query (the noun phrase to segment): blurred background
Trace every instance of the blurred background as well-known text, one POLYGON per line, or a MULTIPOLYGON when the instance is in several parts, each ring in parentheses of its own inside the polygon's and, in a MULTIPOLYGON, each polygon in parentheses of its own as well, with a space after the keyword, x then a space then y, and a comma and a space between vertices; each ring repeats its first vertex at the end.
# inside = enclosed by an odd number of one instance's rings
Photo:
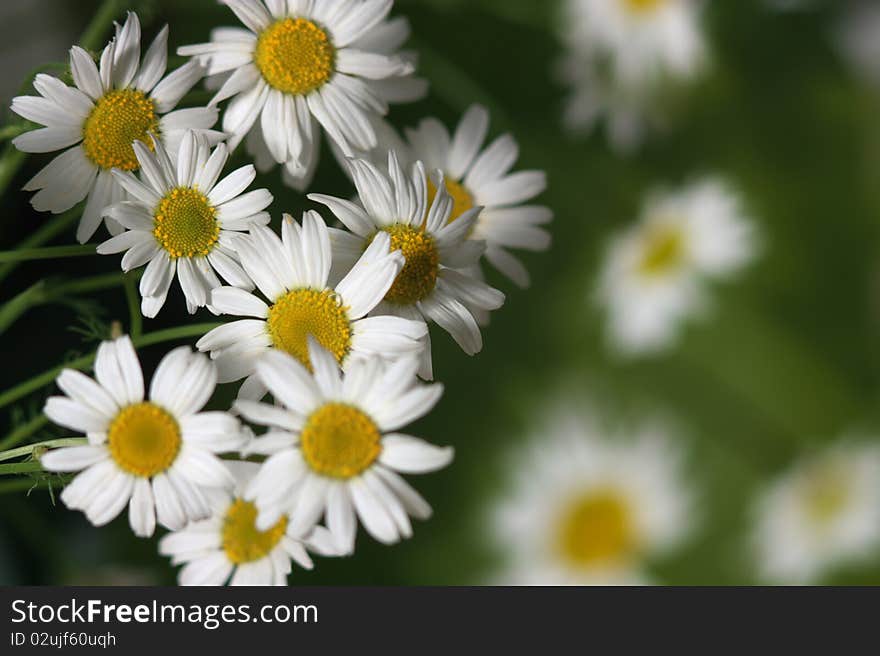
MULTIPOLYGON (((610 146, 602 128, 577 136, 562 127, 568 89, 555 72, 565 51, 561 2, 524 0, 397 0, 394 13, 410 19, 421 74, 432 82, 427 100, 393 108, 390 119, 398 127, 413 125, 424 116, 437 116, 451 128, 474 101, 491 111, 490 138, 510 130, 520 142, 519 168, 546 170, 550 188, 538 200, 555 212, 551 251, 524 255, 533 286, 522 291, 490 270, 488 280, 508 294, 506 305, 492 316, 482 353, 470 359, 444 333, 434 332, 435 377, 447 387, 439 407, 410 431, 435 443, 456 446, 454 465, 436 474, 410 479, 434 507, 434 518, 415 526, 415 538, 389 548, 360 535, 354 558, 317 560, 314 572, 293 571, 290 584, 474 584, 504 581, 505 564, 515 547, 495 537, 493 510, 514 484, 510 458, 548 437, 543 419, 560 401, 589 408, 619 433, 646 416, 675 427, 668 436, 683 453, 681 473, 696 508, 689 536, 677 548, 642 564, 652 581, 671 584, 747 584, 760 582, 751 543, 756 495, 797 463, 852 432, 878 444, 880 367, 880 263, 877 250, 880 209, 880 88, 840 43, 841 26, 863 4, 838 1, 781 4, 756 0, 705 3, 698 22, 710 57, 705 72, 677 91, 665 127, 646 136, 639 148, 625 154, 610 146), (685 324, 674 346, 647 358, 621 358, 607 347, 604 310, 595 303, 595 287, 609 238, 637 221, 647 192, 659 185, 675 187, 703 174, 721 175, 739 194, 763 241, 761 255, 738 279, 713 288, 712 313, 685 324)), ((98 530, 56 502, 44 480, 30 490, 0 488, 0 584, 174 584, 176 572, 156 550, 156 541, 135 538, 123 517, 98 530)), ((121 288, 77 298, 61 298, 33 307, 2 335, 1 390, 92 348, 113 319, 126 324, 128 313, 121 288)), ((32 70, 49 62, 62 62, 100 3, 81 0, 5 1, 0 9, 0 100, 4 109, 17 93, 31 93, 32 70)), ((212 0, 137 0, 119 5, 137 9, 148 39, 167 21, 171 46, 207 41, 211 27, 234 24, 232 13, 212 0)), ((75 277, 117 270, 117 257, 28 262, 0 283, 1 303, 43 278, 75 277)), ((0 221, 0 250, 10 250, 48 218, 31 210, 26 193, 9 191, 0 221)), ((880 584, 880 547, 855 562, 827 568, 817 580, 824 583, 880 584)), ((256 180, 274 193, 273 218, 312 207, 305 197, 281 186, 277 170, 256 180)), ((0 425, 6 433, 38 412, 52 385, 3 410, 0 425)), ((311 190, 346 195, 350 185, 326 150, 311 190)), ((145 320, 145 332, 188 322, 177 289, 158 320, 145 320)), ((31 155, 9 189, 17 189, 49 160, 31 155)), ((170 344, 141 350, 146 372, 151 372, 170 344)), ((212 405, 224 407, 236 392, 230 387, 212 405)), ((65 435, 47 427, 35 439, 65 435)), ((54 243, 73 243, 72 229, 54 243)), ((239 149, 235 166, 247 157, 239 149)))

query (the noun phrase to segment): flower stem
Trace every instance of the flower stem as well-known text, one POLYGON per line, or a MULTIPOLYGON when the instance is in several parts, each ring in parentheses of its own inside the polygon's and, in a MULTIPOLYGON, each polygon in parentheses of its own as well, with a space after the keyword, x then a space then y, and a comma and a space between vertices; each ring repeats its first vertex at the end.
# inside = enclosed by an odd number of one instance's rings
POLYGON ((12 475, 16 474, 40 472, 44 471, 41 465, 38 461, 26 461, 28 462, 23 462, 0 464, 0 476, 5 475, 12 475))
POLYGON ((0 442, 0 451, 11 448, 23 441, 35 432, 47 424, 49 420, 45 415, 41 413, 25 423, 16 428, 0 442))
MULTIPOLYGON (((85 369, 93 363, 95 356, 94 352, 48 370, 17 385, 0 394, 0 407, 3 407, 51 383, 62 370, 66 368, 81 370, 85 369)), ((165 342, 201 336, 210 330, 217 327, 223 323, 213 322, 215 323, 202 323, 176 327, 145 334, 133 339, 134 347, 144 347, 165 342)))
POLYGON ((61 486, 65 485, 72 479, 72 475, 54 475, 50 478, 46 477, 37 478, 33 477, 19 478, 0 481, 0 494, 16 492, 27 491, 46 485, 51 486, 54 482, 61 486))
POLYGON ((105 0, 94 15, 91 21, 86 28, 79 41, 80 46, 87 50, 96 50, 100 47, 106 32, 122 8, 122 3, 118 0, 105 0))
POLYGON ((33 126, 26 123, 12 123, 0 129, 0 141, 8 141, 34 128, 33 126))
POLYGON ((96 254, 96 247, 92 244, 85 244, 81 245, 76 245, 23 249, 0 252, 0 263, 48 259, 94 255, 96 254))
POLYGON ((89 444, 87 438, 60 438, 31 444, 24 446, 4 451, 0 451, 0 461, 8 460, 20 457, 31 456, 35 458, 39 455, 38 451, 53 448, 80 446, 89 444))
POLYGON ((128 304, 130 318, 129 333, 134 340, 142 335, 142 317, 136 287, 137 276, 133 271, 124 275, 123 280, 127 304, 128 304))
POLYGON ((31 308, 41 304, 63 301, 76 294, 110 288, 123 283, 123 274, 119 273, 98 275, 71 281, 59 282, 53 282, 49 280, 41 280, 0 306, 0 335, 21 316, 31 308))
MULTIPOLYGON (((79 219, 81 212, 78 205, 72 209, 60 214, 53 216, 39 229, 21 242, 16 249, 26 249, 43 245, 71 226, 79 219)), ((0 281, 6 278, 9 274, 20 262, 5 262, 0 265, 0 281)))

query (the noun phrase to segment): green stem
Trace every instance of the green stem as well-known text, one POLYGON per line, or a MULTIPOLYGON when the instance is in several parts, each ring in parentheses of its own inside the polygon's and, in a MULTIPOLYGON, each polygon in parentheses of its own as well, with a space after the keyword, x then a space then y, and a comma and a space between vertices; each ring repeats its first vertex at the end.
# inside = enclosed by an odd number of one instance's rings
POLYGON ((0 481, 0 494, 16 492, 27 491, 46 485, 51 485, 56 484, 60 486, 66 485, 73 477, 72 475, 57 475, 59 476, 37 478, 31 477, 0 481))
MULTIPOLYGON (((79 219, 81 212, 78 206, 66 212, 53 216, 35 232, 21 242, 16 249, 26 249, 39 246, 49 241, 72 225, 79 219)), ((0 264, 0 281, 6 278, 13 269, 18 266, 19 262, 8 262, 0 264)))
POLYGON ((31 444, 24 446, 4 451, 0 451, 0 461, 4 461, 20 457, 36 457, 38 450, 44 449, 79 446, 87 445, 89 441, 85 438, 60 438, 31 444))
POLYGON ((0 335, 21 316, 31 308, 41 304, 63 301, 74 295, 86 292, 96 291, 113 287, 123 283, 124 277, 122 273, 111 273, 98 275, 66 282, 56 283, 45 280, 39 281, 0 307, 0 335))
MULTIPOLYGON (((48 370, 13 387, 0 394, 0 407, 3 407, 51 383, 63 369, 67 368, 81 370, 85 369, 93 363, 95 356, 94 352, 48 370)), ((165 342, 200 336, 223 324, 215 322, 189 325, 176 327, 145 334, 133 340, 135 347, 144 347, 165 342)))
POLYGON ((10 142, 0 157, 0 195, 2 195, 11 182, 26 159, 27 153, 17 150, 10 142))
POLYGON ((142 318, 141 311, 136 285, 137 276, 132 272, 124 275, 123 280, 127 304, 128 304, 130 320, 129 333, 133 339, 140 337, 142 333, 142 318))
POLYGON ((38 461, 30 461, 26 462, 0 464, 0 476, 5 475, 10 475, 28 473, 40 472, 44 471, 41 465, 38 461))
POLYGON ((0 252, 0 263, 72 257, 87 256, 96 254, 96 247, 92 244, 85 244, 81 245, 74 245, 50 247, 23 249, 10 251, 0 252))
POLYGON ((49 420, 45 415, 41 413, 25 423, 16 428, 0 442, 0 450, 8 449, 18 444, 23 441, 35 432, 47 424, 49 420))
POLYGON ((94 51, 100 48, 104 40, 107 31, 121 9, 121 2, 118 0, 105 0, 94 15, 91 21, 82 35, 79 42, 80 46, 85 49, 94 51))
POLYGON ((25 123, 15 123, 6 126, 0 129, 0 141, 7 141, 13 139, 23 133, 33 129, 33 125, 25 123))

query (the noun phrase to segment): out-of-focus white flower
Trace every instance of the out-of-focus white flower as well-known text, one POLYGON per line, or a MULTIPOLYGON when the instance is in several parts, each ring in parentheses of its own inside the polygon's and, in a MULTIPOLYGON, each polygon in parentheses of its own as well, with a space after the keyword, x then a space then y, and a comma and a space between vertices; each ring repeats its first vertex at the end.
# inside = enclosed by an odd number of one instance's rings
MULTIPOLYGON (((40 97, 20 96, 13 99, 11 109, 24 118, 46 126, 19 136, 12 142, 20 151, 42 153, 66 149, 23 186, 26 191, 37 191, 30 202, 36 210, 57 213, 66 211, 88 196, 76 235, 80 242, 86 242, 97 230, 105 207, 127 198, 125 190, 110 173, 115 168, 132 171, 140 167, 133 148, 135 140, 151 144, 149 134, 155 134, 175 157, 186 130, 197 130, 213 144, 221 140, 223 134, 209 129, 217 121, 216 107, 191 108, 171 111, 204 73, 198 62, 187 63, 166 76, 168 28, 163 28, 141 60, 141 29, 137 16, 130 12, 124 25, 116 27, 116 37, 104 48, 98 68, 87 51, 74 45, 70 52, 70 66, 75 86, 71 87, 54 77, 43 74, 36 75, 34 86, 40 97)), ((113 235, 123 229, 109 217, 105 223, 113 235)))
POLYGON ((662 555, 682 542, 693 525, 690 494, 681 475, 680 453, 659 425, 645 425, 630 435, 605 433, 582 414, 561 410, 549 418, 515 461, 508 494, 492 511, 495 541, 508 560, 507 569, 498 577, 501 584, 637 584, 651 581, 645 573, 646 560, 662 555))
POLYGON ((766 580, 781 583, 800 584, 814 582, 834 566, 856 561, 877 554, 880 547, 880 446, 846 442, 833 446, 820 453, 800 461, 766 488, 756 503, 756 523, 753 535, 758 571, 766 580))
POLYGON ((640 143, 646 127, 657 119, 657 99, 668 81, 686 81, 698 74, 705 67, 706 49, 700 24, 701 2, 697 0, 568 0, 564 9, 563 36, 568 51, 559 64, 559 77, 573 89, 564 114, 564 122, 571 130, 589 132, 599 120, 606 119, 611 145, 622 151, 631 150, 640 143))
POLYGON ((705 307, 708 299, 704 287, 710 280, 730 278, 755 257, 758 245, 753 225, 744 214, 739 198, 723 181, 705 178, 676 191, 657 191, 649 195, 638 223, 613 240, 609 247, 599 282, 599 301, 607 311, 607 333, 611 343, 619 352, 630 355, 660 350, 670 347, 676 339, 680 322, 705 307))
POLYGON ((880 5, 874 2, 860 3, 844 14, 836 32, 836 41, 838 48, 849 63, 855 74, 865 82, 876 87, 880 87, 880 5))

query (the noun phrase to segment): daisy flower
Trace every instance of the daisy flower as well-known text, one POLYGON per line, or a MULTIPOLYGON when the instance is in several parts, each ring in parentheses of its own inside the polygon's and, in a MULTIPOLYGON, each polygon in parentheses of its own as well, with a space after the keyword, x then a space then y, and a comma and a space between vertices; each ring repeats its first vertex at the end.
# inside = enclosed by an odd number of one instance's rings
POLYGON ((103 211, 127 230, 103 243, 96 249, 99 254, 111 254, 126 251, 121 263, 124 272, 148 264, 140 283, 143 315, 154 318, 164 304, 176 271, 190 313, 207 304, 210 291, 222 285, 215 271, 231 284, 249 290, 254 286, 239 264, 231 242, 235 234, 249 228, 252 224, 265 225, 271 218, 264 210, 274 199, 266 188, 243 193, 256 177, 255 167, 246 164, 217 182, 228 156, 227 146, 221 143, 212 152, 205 138, 187 131, 174 162, 160 142, 154 139, 151 148, 139 141, 133 144, 142 175, 140 180, 130 172, 113 169, 114 177, 133 199, 112 205, 103 211))
POLYGON ((283 220, 281 239, 268 227, 252 226, 249 237, 239 237, 236 246, 242 265, 268 303, 253 294, 235 287, 222 287, 211 292, 211 305, 221 313, 253 318, 234 321, 212 330, 198 341, 197 348, 209 352, 217 364, 221 383, 247 378, 239 394, 257 400, 265 395, 266 389, 253 374, 257 358, 269 348, 280 349, 296 357, 304 366, 311 367, 306 339, 311 335, 344 366, 357 357, 376 355, 390 358, 423 351, 427 328, 423 323, 392 316, 365 316, 380 303, 404 264, 402 254, 389 251, 390 238, 386 235, 370 244, 343 278, 334 287, 327 283, 333 260, 328 229, 318 212, 310 211, 304 214, 301 227, 287 214, 283 220))
POLYGON ((493 508, 491 516, 499 549, 508 557, 507 569, 501 576, 501 583, 524 585, 640 584, 650 580, 645 571, 646 562, 678 546, 691 529, 690 494, 682 479, 679 453, 659 426, 644 426, 631 435, 605 435, 582 416, 559 411, 514 463, 513 479, 507 496, 493 508))
POLYGON ((71 509, 82 510, 93 525, 100 526, 112 521, 128 504, 130 525, 137 536, 152 536, 157 522, 173 531, 183 527, 188 519, 204 519, 210 515, 207 489, 231 486, 233 479, 216 454, 240 449, 246 440, 238 420, 226 412, 200 412, 213 393, 216 383, 216 368, 208 358, 183 346, 173 350, 162 359, 150 383, 149 400, 145 400, 143 372, 130 339, 126 336, 100 344, 95 363, 96 381, 76 370, 63 369, 56 382, 66 396, 49 397, 43 412, 56 424, 87 434, 89 445, 52 450, 39 458, 44 470, 59 472, 80 472, 64 489, 60 498, 71 509))
POLYGON ((219 491, 212 496, 212 515, 207 519, 192 522, 184 528, 163 537, 159 544, 159 553, 171 557, 173 564, 185 564, 178 577, 180 585, 270 585, 285 585, 291 569, 291 559, 305 569, 313 569, 313 563, 306 549, 325 556, 340 555, 328 530, 317 525, 306 538, 288 535, 291 524, 288 516, 284 515, 272 526, 265 530, 258 530, 255 524, 257 511, 253 503, 242 498, 244 491, 259 469, 258 463, 229 461, 225 463, 235 478, 235 489, 219 491))
POLYGON ((289 535, 306 535, 323 515, 339 549, 348 554, 354 549, 357 516, 370 535, 387 545, 411 536, 410 516, 425 520, 432 513, 429 505, 397 473, 428 473, 450 464, 454 449, 436 447, 420 439, 395 432, 432 410, 442 394, 442 385, 420 383, 416 376, 418 358, 404 357, 390 364, 376 358, 354 361, 342 377, 336 359, 310 338, 309 346, 314 375, 297 360, 278 350, 268 352, 257 362, 257 372, 281 407, 243 400, 236 401, 235 409, 252 422, 270 427, 269 432, 253 441, 249 451, 269 455, 245 492, 245 498, 255 503, 258 510, 257 529, 265 530, 290 513, 289 535))
MULTIPOLYGON (((93 235, 101 221, 104 208, 125 198, 124 191, 111 174, 111 169, 136 170, 140 166, 132 145, 136 140, 149 143, 148 134, 155 133, 171 153, 175 153, 186 130, 199 129, 214 143, 221 140, 223 134, 208 129, 217 121, 217 110, 213 107, 173 110, 180 100, 203 75, 203 68, 196 62, 189 62, 163 78, 166 68, 168 27, 162 29, 140 62, 140 24, 135 13, 129 13, 125 24, 117 28, 116 37, 103 49, 99 69, 86 50, 74 45, 70 52, 70 66, 75 86, 70 88, 58 79, 42 73, 36 76, 34 86, 40 96, 20 96, 13 99, 11 109, 24 118, 46 126, 21 135, 12 142, 21 152, 46 153, 67 148, 27 183, 23 189, 37 192, 30 201, 36 210, 58 213, 68 210, 88 196, 76 235, 79 242, 85 242, 93 235)), ((122 230, 113 220, 107 220, 107 227, 114 235, 122 230)))
POLYGON ((745 215, 738 198, 726 184, 718 180, 704 178, 677 191, 658 191, 649 195, 638 224, 613 240, 608 250, 599 284, 599 300, 608 312, 607 329, 610 342, 622 354, 633 355, 665 349, 675 342, 680 321, 704 308, 708 302, 704 287, 709 280, 729 278, 744 268, 757 254, 758 245, 753 225, 745 215))
MULTIPOLYGON (((526 171, 510 172, 518 157, 518 146, 511 134, 502 135, 483 149, 489 122, 488 111, 483 107, 475 104, 463 116, 453 135, 435 118, 424 119, 416 128, 406 130, 411 161, 422 161, 427 169, 443 171, 446 188, 453 201, 453 208, 449 220, 454 221, 476 206, 483 207, 468 238, 486 242, 485 258, 496 268, 521 287, 529 286, 529 274, 519 259, 508 252, 511 248, 538 251, 546 250, 550 244, 550 235, 542 226, 552 219, 552 212, 545 206, 523 205, 546 189, 546 174, 541 171, 526 171)), ((429 204, 437 192, 432 180, 428 179, 429 204)))
POLYGON ((250 133, 249 146, 254 156, 268 151, 275 163, 285 164, 287 180, 304 189, 315 168, 321 128, 348 155, 355 149, 369 150, 376 146, 376 136, 369 120, 372 115, 384 115, 389 110, 385 98, 395 91, 404 93, 394 81, 412 74, 413 63, 386 50, 406 25, 384 23, 394 0, 266 0, 224 0, 246 28, 215 29, 211 42, 179 48, 178 54, 196 57, 207 66, 208 75, 228 74, 211 104, 233 97, 223 116, 223 130, 232 135, 229 146, 233 148, 250 133), (374 45, 387 38, 386 47, 374 45))
POLYGON ((560 78, 574 88, 566 109, 565 122, 573 130, 589 131, 600 118, 607 117, 612 145, 622 150, 632 149, 640 140, 646 123, 656 119, 653 112, 664 83, 670 80, 684 81, 694 77, 703 69, 706 57, 704 40, 700 24, 701 3, 690 0, 567 0, 564 11, 563 37, 569 51, 560 63, 560 78))
MULTIPOLYGON (((379 238, 390 237, 392 251, 403 253, 405 264, 374 313, 389 314, 416 320, 433 321, 449 332, 463 350, 471 356, 482 349, 482 336, 473 312, 498 309, 503 303, 505 295, 463 270, 477 265, 485 246, 484 242, 468 240, 482 208, 473 206, 451 222, 454 201, 448 192, 441 171, 432 183, 438 191, 429 205, 429 187, 422 162, 415 162, 408 176, 403 170, 394 151, 389 151, 387 173, 363 158, 349 160, 350 169, 358 194, 360 205, 344 199, 318 194, 309 194, 309 199, 327 206, 351 233, 333 229, 331 233, 335 258, 341 263, 348 262, 379 238)), ((430 346, 424 352, 422 376, 431 377, 430 346)))
POLYGON ((814 583, 834 566, 855 562, 874 556, 880 546, 880 450, 877 446, 847 442, 830 447, 820 453, 799 462, 773 482, 762 492, 755 506, 756 516, 753 539, 759 572, 768 581, 790 584, 814 583))

